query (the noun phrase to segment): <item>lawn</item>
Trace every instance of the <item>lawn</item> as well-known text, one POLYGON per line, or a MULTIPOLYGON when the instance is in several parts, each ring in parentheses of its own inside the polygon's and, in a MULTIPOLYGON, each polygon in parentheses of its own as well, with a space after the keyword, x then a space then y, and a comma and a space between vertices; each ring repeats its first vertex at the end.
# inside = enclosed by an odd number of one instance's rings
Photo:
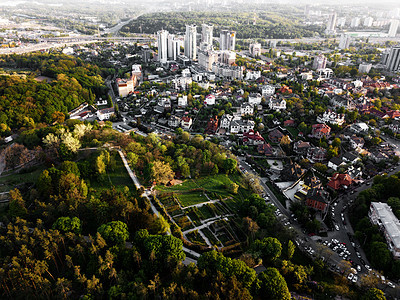
POLYGON ((121 190, 126 186, 130 188, 135 187, 119 155, 116 151, 111 153, 111 157, 115 160, 115 164, 113 170, 108 170, 106 176, 104 176, 103 180, 97 181, 99 180, 91 180, 91 187, 97 190, 102 190, 109 189, 114 185, 116 189, 121 190))
POLYGON ((242 194, 246 194, 245 190, 240 183, 240 175, 231 175, 219 174, 217 175, 209 176, 196 179, 189 179, 183 182, 182 184, 170 187, 158 186, 155 188, 160 192, 175 193, 182 205, 184 207, 209 201, 204 194, 205 191, 211 200, 231 197, 236 200, 243 198, 242 194), (226 190, 225 186, 230 182, 230 180, 239 184, 240 186, 239 193, 235 195, 226 190))
POLYGON ((41 166, 34 169, 30 172, 22 173, 11 173, 11 174, 0 177, 0 192, 5 192, 10 190, 14 188, 14 186, 19 184, 26 183, 36 183, 37 180, 40 175, 45 168, 44 166, 41 166))
POLYGON ((298 136, 299 130, 297 128, 290 126, 285 127, 286 129, 290 134, 292 138, 296 138, 298 136))

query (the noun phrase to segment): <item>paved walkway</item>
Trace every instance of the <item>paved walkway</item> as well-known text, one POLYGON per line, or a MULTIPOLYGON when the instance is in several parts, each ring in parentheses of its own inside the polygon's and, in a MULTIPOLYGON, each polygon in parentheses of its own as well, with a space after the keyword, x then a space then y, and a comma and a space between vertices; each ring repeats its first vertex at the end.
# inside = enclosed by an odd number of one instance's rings
MULTIPOLYGON (((131 169, 122 150, 118 150, 120 156, 128 173, 135 185, 138 190, 142 187, 140 183, 135 175, 131 169)), ((148 195, 149 191, 145 191, 142 196, 146 197, 149 201, 152 210, 155 215, 160 216, 160 214, 154 205, 153 205, 151 200, 148 195)), ((200 254, 196 252, 185 247, 182 247, 183 251, 188 253, 192 255, 197 258, 200 257, 200 254)), ((189 262, 195 262, 193 259, 189 262)), ((187 259, 184 262, 188 263, 187 259)), ((167 234, 171 234, 169 231, 167 234)), ((170 219, 174 222, 172 218, 170 219)))

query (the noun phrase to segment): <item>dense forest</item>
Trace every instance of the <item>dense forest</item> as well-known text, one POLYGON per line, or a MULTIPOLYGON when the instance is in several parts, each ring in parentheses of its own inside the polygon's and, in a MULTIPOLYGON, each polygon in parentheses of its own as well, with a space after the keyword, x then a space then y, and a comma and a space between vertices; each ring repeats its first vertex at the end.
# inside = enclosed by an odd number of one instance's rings
POLYGON ((42 123, 49 124, 64 119, 69 111, 76 107, 83 102, 93 103, 96 97, 105 96, 107 90, 105 86, 98 67, 83 62, 79 59, 68 56, 56 54, 31 54, 20 56, 14 55, 1 57, 0 62, 1 67, 17 69, 27 69, 33 71, 33 74, 25 78, 12 76, 0 76, 0 123, 2 127, 2 134, 6 132, 10 129, 28 128, 34 128, 36 123, 42 123), (34 78, 39 75, 46 76, 45 80, 39 81, 34 78))
POLYGON ((259 13, 250 13, 244 12, 240 13, 204 12, 193 12, 187 13, 173 12, 171 13, 156 13, 144 15, 137 18, 121 29, 121 33, 154 33, 162 29, 167 30, 172 33, 185 33, 185 24, 195 24, 199 26, 204 23, 210 23, 211 19, 214 26, 214 36, 217 37, 222 29, 228 29, 236 31, 238 39, 251 39, 262 38, 289 39, 307 37, 312 37, 323 33, 322 27, 313 27, 301 25, 295 17, 289 18, 285 15, 278 13, 267 12, 259 13), (252 24, 255 17, 256 19, 256 24, 252 24))

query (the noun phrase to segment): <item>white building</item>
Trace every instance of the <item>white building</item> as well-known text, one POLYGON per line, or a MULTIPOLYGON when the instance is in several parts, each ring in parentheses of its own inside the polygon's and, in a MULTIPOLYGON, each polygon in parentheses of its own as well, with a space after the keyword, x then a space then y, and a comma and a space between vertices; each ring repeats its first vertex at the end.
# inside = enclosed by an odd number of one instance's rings
POLYGON ((264 87, 263 85, 261 89, 262 91, 262 96, 264 97, 271 96, 275 94, 275 87, 272 85, 264 85, 264 87))
POLYGON ((212 50, 213 42, 213 25, 203 24, 202 25, 202 35, 201 46, 202 50, 212 50))
POLYGON ((168 57, 168 31, 164 30, 162 30, 157 32, 157 36, 158 54, 158 61, 163 64, 167 63, 168 57))
POLYGON ((313 69, 325 69, 326 67, 327 62, 327 58, 323 55, 322 54, 315 57, 313 63, 313 69))
POLYGON ((390 25, 390 26, 388 34, 389 37, 394 37, 396 36, 399 25, 399 20, 393 19, 395 20, 391 20, 390 25))
POLYGON ((249 132, 249 131, 254 129, 255 123, 254 121, 250 120, 234 120, 231 122, 230 133, 234 134, 241 133, 249 132))
POLYGON ((359 67, 358 71, 361 73, 369 73, 372 67, 372 64, 363 63, 359 65, 359 67))
POLYGON ((128 79, 123 79, 117 78, 116 81, 117 86, 119 95, 121 97, 125 97, 134 92, 134 88, 136 85, 137 81, 137 77, 136 76, 132 76, 128 79))
POLYGON ((261 44, 259 43, 253 43, 255 44, 250 44, 249 47, 249 51, 251 56, 253 57, 257 57, 261 55, 261 44))
POLYGON ((317 72, 318 75, 320 80, 328 79, 332 77, 333 73, 333 70, 329 68, 326 68, 322 69, 318 69, 317 72))
POLYGON ((187 105, 187 96, 185 95, 183 96, 178 98, 178 107, 186 107, 187 105))
POLYGON ((220 128, 225 129, 229 129, 232 121, 233 120, 233 116, 228 114, 224 114, 220 121, 220 128))
POLYGON ((351 36, 348 34, 346 34, 342 33, 340 37, 339 45, 339 49, 348 49, 350 46, 351 40, 351 36))
POLYGON ((219 60, 219 52, 210 50, 206 50, 208 51, 199 51, 198 58, 198 62, 201 67, 208 71, 212 71, 212 68, 213 64, 218 62, 219 60))
POLYGON ((245 80, 256 80, 260 78, 261 76, 261 71, 259 71, 247 70, 247 71, 246 75, 245 80))
POLYGON ((242 105, 241 103, 240 109, 240 113, 242 116, 249 115, 253 115, 254 111, 254 107, 248 103, 243 103, 242 105))
POLYGON ((365 18, 363 23, 364 27, 371 27, 373 23, 374 19, 372 17, 369 17, 365 18))
POLYGON ((240 66, 231 66, 224 64, 218 63, 214 63, 212 67, 212 72, 219 76, 230 79, 235 79, 242 80, 243 78, 243 68, 240 66))
POLYGON ((317 118, 317 122, 320 123, 328 123, 338 125, 343 125, 345 121, 345 117, 344 114, 339 114, 331 110, 328 110, 324 112, 322 116, 318 116, 317 118))
POLYGON ((195 25, 186 25, 185 44, 184 48, 185 56, 189 58, 191 60, 196 60, 197 56, 197 26, 195 25))
POLYGON ((208 95, 205 99, 204 104, 209 105, 215 105, 216 99, 217 98, 213 95, 212 94, 208 95))
POLYGON ((359 17, 355 17, 351 19, 351 22, 350 27, 353 28, 359 27, 360 23, 360 19, 359 17))
POLYGON ((113 114, 114 116, 115 111, 113 107, 111 108, 107 108, 100 110, 96 111, 98 112, 96 113, 99 120, 102 121, 110 119, 113 114))
POLYGON ((352 124, 350 127, 350 131, 351 130, 356 133, 364 133, 368 132, 369 127, 368 126, 367 124, 363 122, 359 122, 359 123, 352 124))
POLYGON ((330 14, 328 18, 327 27, 325 31, 326 34, 335 34, 336 32, 335 25, 336 27, 337 15, 335 11, 334 13, 330 14))
POLYGON ((391 48, 388 58, 387 57, 386 68, 390 71, 398 71, 400 68, 400 45, 398 45, 396 46, 391 48))
POLYGON ((182 129, 187 130, 189 130, 191 126, 193 121, 191 117, 185 116, 183 117, 182 117, 181 121, 181 125, 182 129))
POLYGON ((235 51, 235 47, 236 33, 235 31, 223 30, 222 30, 220 34, 220 49, 223 50, 235 51))
POLYGON ((399 221, 392 211, 391 207, 386 203, 376 202, 372 202, 370 208, 368 216, 370 220, 374 225, 378 225, 383 232, 389 249, 392 253, 395 258, 400 258, 400 223, 399 221))
POLYGON ((272 97, 269 100, 268 105, 270 110, 274 110, 276 111, 281 110, 285 110, 286 108, 286 103, 285 99, 281 98, 283 99, 272 97))
POLYGON ((248 102, 249 104, 254 106, 255 105, 261 104, 262 97, 261 94, 257 93, 251 93, 250 95, 249 93, 248 102))
POLYGON ((180 40, 174 36, 176 35, 170 34, 168 36, 168 48, 167 55, 169 60, 171 60, 176 61, 178 56, 179 55, 180 55, 181 40, 180 40))

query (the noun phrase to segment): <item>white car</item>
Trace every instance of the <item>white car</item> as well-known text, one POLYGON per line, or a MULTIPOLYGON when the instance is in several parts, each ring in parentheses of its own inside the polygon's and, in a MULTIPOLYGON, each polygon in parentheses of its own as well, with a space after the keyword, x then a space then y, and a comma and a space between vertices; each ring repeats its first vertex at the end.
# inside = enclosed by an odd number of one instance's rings
POLYGON ((356 283, 358 279, 357 275, 354 275, 352 281, 354 283, 356 283))
POLYGON ((369 271, 373 270, 372 269, 369 265, 365 265, 365 268, 369 271))
POLYGON ((335 229, 338 230, 339 230, 339 227, 336 223, 335 225, 335 229))
POLYGON ((388 281, 387 284, 389 287, 394 288, 395 288, 395 286, 392 282, 388 281))
POLYGON ((356 266, 358 272, 361 272, 361 266, 359 265, 356 266))
POLYGON ((351 280, 353 279, 354 275, 353 273, 349 273, 348 277, 347 275, 348 280, 352 281, 351 280))

